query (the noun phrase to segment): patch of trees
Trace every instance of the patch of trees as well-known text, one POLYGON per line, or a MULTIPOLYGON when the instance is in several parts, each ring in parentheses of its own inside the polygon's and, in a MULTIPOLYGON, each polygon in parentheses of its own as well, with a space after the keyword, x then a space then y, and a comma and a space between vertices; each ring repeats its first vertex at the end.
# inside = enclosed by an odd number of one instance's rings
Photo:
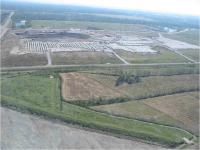
POLYGON ((121 72, 116 82, 116 86, 118 86, 125 83, 130 84, 138 83, 140 80, 139 76, 134 75, 127 72, 121 72))

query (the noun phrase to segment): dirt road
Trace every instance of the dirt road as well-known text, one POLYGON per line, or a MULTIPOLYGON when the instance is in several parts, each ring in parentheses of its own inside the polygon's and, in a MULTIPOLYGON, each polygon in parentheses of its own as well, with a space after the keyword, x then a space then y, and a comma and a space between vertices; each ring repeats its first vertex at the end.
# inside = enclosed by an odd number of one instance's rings
POLYGON ((25 149, 29 148, 36 149, 160 149, 161 147, 144 143, 129 140, 121 139, 107 135, 102 134, 83 130, 68 126, 64 124, 54 123, 51 121, 44 120, 35 116, 24 114, 5 108, 1 108, 1 149, 25 149))
POLYGON ((2 26, 1 24, 1 29, 0 40, 8 30, 9 28, 9 23, 11 22, 11 18, 14 14, 14 12, 11 12, 8 17, 4 24, 2 26))

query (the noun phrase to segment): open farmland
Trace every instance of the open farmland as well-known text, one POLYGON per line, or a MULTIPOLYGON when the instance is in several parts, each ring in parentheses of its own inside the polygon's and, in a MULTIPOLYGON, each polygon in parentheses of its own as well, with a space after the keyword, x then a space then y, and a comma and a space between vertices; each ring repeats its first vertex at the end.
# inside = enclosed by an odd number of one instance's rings
POLYGON ((91 110, 67 103, 65 102, 61 103, 59 87, 59 78, 49 78, 49 76, 44 74, 40 76, 41 75, 25 75, 27 74, 11 77, 4 75, 1 80, 2 85, 1 94, 1 103, 3 106, 16 107, 21 110, 42 115, 47 117, 60 119, 64 121, 74 123, 95 129, 111 132, 118 133, 116 134, 126 135, 130 137, 135 137, 157 142, 170 146, 175 146, 175 145, 183 143, 183 136, 189 139, 193 138, 191 134, 185 131, 176 128, 172 128, 160 125, 145 123, 145 122, 128 119, 124 118, 120 118, 96 112, 91 110))
POLYGON ((37 29, 45 28, 62 29, 68 29, 73 28, 86 29, 89 27, 98 28, 96 29, 105 30, 115 30, 120 31, 118 30, 127 31, 136 30, 146 32, 144 31, 150 32, 145 26, 141 25, 116 23, 110 23, 98 22, 80 21, 66 21, 48 20, 32 20, 31 23, 31 27, 37 29))
POLYGON ((85 74, 73 73, 65 73, 61 74, 62 82, 62 93, 63 97, 66 101, 77 100, 89 100, 101 98, 103 99, 107 99, 113 97, 119 97, 120 95, 117 91, 111 90, 113 89, 108 88, 97 81, 86 76, 83 75, 85 74))
POLYGON ((83 53, 77 52, 59 52, 55 53, 52 53, 52 63, 56 65, 73 64, 104 64, 108 63, 113 64, 118 64, 123 63, 118 58, 111 53, 99 52, 81 52, 83 53))
POLYGON ((132 100, 128 102, 112 104, 95 106, 91 107, 93 109, 98 111, 107 113, 113 115, 137 119, 139 120, 143 120, 151 122, 155 122, 160 124, 175 125, 181 124, 182 123, 178 121, 169 116, 162 112, 150 107, 151 106, 146 105, 143 101, 132 100))
POLYGON ((200 45, 199 40, 199 29, 193 29, 191 30, 185 31, 169 34, 164 34, 165 37, 170 38, 175 40, 179 40, 185 42, 197 45, 200 45))
POLYGON ((47 65, 47 61, 46 56, 45 54, 41 55, 35 54, 24 54, 26 55, 15 56, 17 55, 9 56, 5 57, 7 58, 2 58, 1 61, 1 65, 5 67, 10 67, 25 66, 32 66, 47 65))
POLYGON ((27 54, 19 55, 15 53, 19 51, 22 49, 21 43, 18 37, 15 35, 11 33, 8 33, 5 37, 1 42, 1 66, 6 67, 23 66, 29 66, 46 65, 47 63, 47 59, 45 54, 27 54))
POLYGON ((141 78, 141 81, 137 83, 133 84, 125 84, 118 86, 116 86, 116 84, 117 76, 113 76, 98 74, 85 74, 91 78, 96 80, 102 84, 115 90, 120 91, 120 93, 124 93, 124 96, 127 96, 134 99, 139 99, 158 96, 171 94, 179 92, 191 91, 195 91, 199 89, 198 80, 199 82, 199 75, 197 74, 183 75, 163 76, 152 76, 141 78))
POLYGON ((187 56, 187 57, 191 58, 196 61, 199 62, 200 60, 200 49, 182 49, 184 50, 179 50, 179 52, 187 56))
POLYGON ((128 102, 118 104, 114 104, 97 106, 91 107, 94 109, 100 111, 106 112, 110 114, 122 116, 144 120, 152 122, 156 122, 162 124, 167 124, 172 125, 179 126, 188 130, 198 135, 199 119, 198 121, 199 115, 199 102, 198 104, 199 97, 198 92, 184 92, 186 93, 176 94, 170 95, 153 98, 137 101, 133 100, 128 102))
POLYGON ((198 135, 199 133, 199 93, 197 92, 187 92, 189 93, 178 94, 149 99, 145 100, 144 103, 153 108, 162 112, 163 112, 168 115, 177 120, 182 122, 184 127, 188 130, 189 130, 198 135))
POLYGON ((134 53, 122 50, 115 50, 118 55, 119 55, 126 60, 131 63, 164 63, 181 62, 188 62, 188 60, 173 52, 163 47, 156 46, 156 47, 152 48, 158 52, 155 54, 151 54, 145 53, 147 54, 141 53, 134 53))

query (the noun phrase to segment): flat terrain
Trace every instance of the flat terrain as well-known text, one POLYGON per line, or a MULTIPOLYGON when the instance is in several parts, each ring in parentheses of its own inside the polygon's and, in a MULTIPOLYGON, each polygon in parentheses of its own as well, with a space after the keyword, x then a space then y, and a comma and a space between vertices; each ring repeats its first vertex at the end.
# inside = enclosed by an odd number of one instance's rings
POLYGON ((100 52, 57 52, 59 53, 54 53, 51 55, 52 59, 52 63, 55 65, 59 65, 76 64, 104 64, 108 63, 113 64, 119 64, 124 63, 117 58, 117 57, 110 53, 100 52))
POLYGON ((116 50, 116 53, 127 61, 131 63, 169 63, 184 62, 188 62, 188 60, 181 56, 163 47, 155 47, 151 49, 158 51, 158 54, 150 54, 134 53, 122 50, 116 50))
POLYGON ((179 40, 185 42, 197 45, 200 45, 199 40, 199 29, 194 29, 192 30, 181 32, 169 34, 165 34, 164 36, 175 40, 179 40))
POLYGON ((117 78, 116 76, 103 75, 99 74, 85 74, 88 76, 96 80, 102 84, 106 86, 118 91, 119 93, 123 93, 125 95, 134 99, 136 98, 138 99, 151 97, 164 95, 185 91, 197 90, 199 86, 198 83, 199 79, 199 75, 195 74, 185 75, 162 76, 152 76, 141 78, 141 81, 137 83, 133 84, 125 84, 118 86, 116 86, 116 82, 117 78))
POLYGON ((20 55, 12 54, 12 51, 17 50, 21 48, 21 43, 18 37, 15 35, 11 33, 8 33, 1 41, 1 66, 3 67, 7 67, 24 66, 31 66, 46 65, 47 63, 47 59, 45 54, 26 54, 20 55))
MULTIPOLYGON (((62 29, 68 29, 72 28, 87 29, 88 27, 92 28, 90 27, 96 28, 102 30, 100 29, 107 30, 114 30, 120 31, 118 30, 126 31, 130 31, 132 30, 139 31, 143 30, 142 31, 147 29, 146 26, 140 25, 131 24, 117 23, 109 23, 99 22, 81 21, 67 21, 49 20, 32 20, 31 23, 31 27, 37 29, 45 28, 62 29)), ((151 32, 150 30, 149 32, 151 32)))
POLYGON ((116 86, 117 77, 115 76, 98 74, 78 73, 67 73, 61 75, 63 80, 62 85, 62 94, 65 100, 69 101, 89 100, 93 101, 94 100, 100 99, 100 98, 104 100, 108 99, 119 98, 127 97, 135 99, 139 99, 157 96, 166 95, 178 92, 187 91, 193 91, 198 89, 198 75, 184 75, 164 76, 146 77, 141 79, 140 83, 130 84, 125 84, 118 86, 116 86))
POLYGON ((182 49, 184 50, 179 50, 179 52, 194 60, 198 62, 200 61, 200 54, 199 56, 200 52, 200 49, 182 49))
POLYGON ((142 120, 148 121, 150 122, 154 122, 162 124, 175 125, 181 124, 181 122, 177 120, 174 119, 168 115, 158 110, 147 105, 142 101, 140 101, 132 100, 132 101, 121 103, 112 104, 95 106, 91 107, 92 109, 103 112, 108 113, 114 115, 126 117, 142 120))
POLYGON ((2 135, 1 144, 1 149, 29 149, 27 148, 35 149, 132 149, 133 147, 136 149, 150 149, 148 148, 154 149, 163 148, 158 146, 147 144, 135 141, 121 139, 114 137, 94 132, 86 131, 68 126, 65 124, 55 123, 51 121, 44 120, 34 116, 25 114, 1 107, 1 137, 2 135))
POLYGON ((198 135, 198 132, 199 122, 197 118, 199 118, 199 106, 198 101, 199 97, 198 92, 185 92, 187 93, 176 94, 147 99, 138 101, 131 101, 123 103, 118 104, 104 105, 92 107, 93 109, 109 113, 110 114, 117 115, 144 120, 150 121, 151 122, 155 122, 163 124, 167 124, 172 125, 179 126, 188 130, 198 135))
POLYGON ((1 89, 1 105, 10 107, 13 106, 24 111, 26 111, 51 118, 55 118, 71 123, 78 124, 82 126, 87 127, 98 130, 114 133, 121 135, 126 135, 133 138, 145 139, 145 140, 157 142, 169 146, 174 146, 183 143, 183 136, 189 139, 193 138, 191 134, 183 130, 155 124, 152 124, 140 121, 112 116, 106 114, 93 111, 89 109, 74 105, 64 102, 61 103, 60 92, 60 81, 58 75, 51 78, 46 74, 22 74, 20 75, 6 75, 2 76, 1 81, 2 88, 1 89))
POLYGON ((66 101, 77 100, 88 100, 97 99, 99 98, 106 99, 120 96, 120 94, 113 90, 103 85, 97 81, 86 76, 83 75, 85 74, 75 73, 65 73, 61 74, 62 82, 62 93, 63 97, 66 101))
POLYGON ((24 55, 10 55, 5 58, 2 58, 1 61, 1 65, 4 67, 9 67, 26 66, 32 66, 47 65, 47 59, 45 54, 41 55, 35 54, 36 55, 32 54, 26 54, 24 55))
POLYGON ((163 112, 168 115, 177 120, 181 121, 184 125, 185 128, 189 130, 198 135, 199 129, 199 93, 197 92, 190 92, 188 93, 178 94, 149 99, 145 100, 144 103, 153 108, 162 112, 163 112))

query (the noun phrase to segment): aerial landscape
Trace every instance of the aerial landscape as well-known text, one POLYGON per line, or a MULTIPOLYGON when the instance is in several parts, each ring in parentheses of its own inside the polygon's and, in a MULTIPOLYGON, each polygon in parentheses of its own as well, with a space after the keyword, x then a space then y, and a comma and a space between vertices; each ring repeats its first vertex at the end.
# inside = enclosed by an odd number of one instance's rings
POLYGON ((169 149, 199 149, 199 65, 200 61, 199 16, 138 11, 84 6, 25 2, 10 0, 1 2, 1 80, 1 149, 169 149))

